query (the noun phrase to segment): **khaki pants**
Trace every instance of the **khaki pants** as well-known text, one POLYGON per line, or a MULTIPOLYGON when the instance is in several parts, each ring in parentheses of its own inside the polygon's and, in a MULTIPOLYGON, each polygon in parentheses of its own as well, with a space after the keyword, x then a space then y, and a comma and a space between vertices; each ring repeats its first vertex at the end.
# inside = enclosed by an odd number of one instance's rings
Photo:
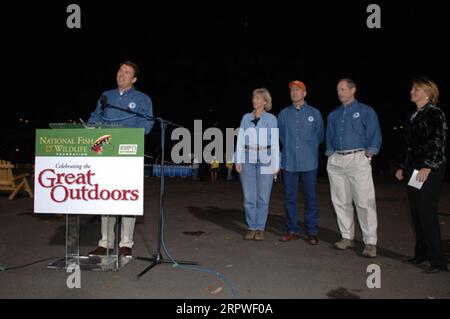
POLYGON ((353 201, 355 205, 360 226, 363 234, 363 240, 365 244, 377 245, 377 219, 375 193, 372 175, 372 170, 370 162, 363 151, 357 153, 342 155, 335 153, 329 157, 327 167, 330 184, 332 202, 337 215, 337 221, 342 237, 350 240, 354 240, 354 227, 355 229, 353 201))
MULTIPOLYGON (((116 221, 117 217, 113 217, 101 216, 101 226, 102 238, 99 242, 98 246, 111 249, 114 248, 115 238, 115 233, 114 228, 116 221)), ((121 240, 118 247, 127 247, 132 248, 134 243, 133 242, 133 237, 135 225, 136 217, 130 217, 122 216, 121 229, 121 240)))

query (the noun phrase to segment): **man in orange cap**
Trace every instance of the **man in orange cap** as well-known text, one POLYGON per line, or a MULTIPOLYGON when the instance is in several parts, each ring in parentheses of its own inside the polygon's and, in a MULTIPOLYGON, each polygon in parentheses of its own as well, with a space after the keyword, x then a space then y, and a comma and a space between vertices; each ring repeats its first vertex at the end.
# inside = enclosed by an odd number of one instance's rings
POLYGON ((317 177, 317 173, 319 158, 319 154, 318 149, 320 144, 324 139, 324 128, 322 116, 319 110, 309 105, 305 100, 307 93, 305 84, 297 80, 289 83, 290 95, 292 104, 281 111, 278 116, 278 122, 280 138, 283 147, 281 159, 281 168, 282 168, 285 199, 287 234, 280 239, 283 243, 300 238, 301 233, 298 221, 298 208, 297 201, 299 177, 301 178, 304 194, 305 218, 307 242, 312 245, 318 244, 318 208, 316 195, 317 177))

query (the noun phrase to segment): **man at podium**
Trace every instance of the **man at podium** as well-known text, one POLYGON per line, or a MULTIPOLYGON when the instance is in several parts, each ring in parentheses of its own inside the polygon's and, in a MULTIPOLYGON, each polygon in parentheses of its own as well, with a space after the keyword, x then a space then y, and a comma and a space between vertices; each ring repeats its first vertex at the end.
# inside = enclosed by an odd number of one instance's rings
MULTIPOLYGON (((103 93, 98 102, 95 111, 91 113, 88 123, 99 124, 117 124, 122 127, 133 128, 145 128, 145 134, 149 133, 154 123, 152 119, 153 115, 153 110, 151 98, 146 94, 135 89, 134 85, 139 75, 139 68, 134 62, 126 61, 121 64, 116 76, 117 88, 103 93)), ((114 231, 114 226, 116 221, 116 217, 101 216, 101 231, 102 237, 99 242, 97 248, 89 253, 89 255, 107 255, 107 249, 113 249, 115 240, 114 231), (110 235, 108 239, 108 232, 110 235)), ((132 256, 133 239, 136 217, 124 216, 122 218, 120 247, 119 252, 121 256, 132 256)))

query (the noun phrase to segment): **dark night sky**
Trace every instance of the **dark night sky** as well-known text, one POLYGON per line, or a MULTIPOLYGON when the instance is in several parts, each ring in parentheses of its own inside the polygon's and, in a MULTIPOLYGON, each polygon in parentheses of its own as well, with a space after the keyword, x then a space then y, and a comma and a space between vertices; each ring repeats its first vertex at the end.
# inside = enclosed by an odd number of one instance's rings
POLYGON ((448 76, 450 51, 445 46, 450 33, 450 19, 441 1, 427 1, 420 5, 407 1, 371 1, 381 6, 382 28, 369 30, 366 25, 366 6, 372 2, 352 1, 280 2, 268 5, 260 2, 199 2, 160 4, 154 2, 129 0, 125 2, 73 1, 81 6, 82 28, 70 30, 66 26, 66 7, 70 2, 36 2, 4 10, 3 39, 7 43, 6 75, 14 93, 8 95, 7 107, 12 115, 3 126, 11 128, 25 127, 16 120, 21 117, 33 119, 26 127, 43 128, 50 122, 65 122, 71 119, 87 119, 102 91, 115 87, 115 76, 119 63, 124 60, 133 60, 140 66, 142 74, 136 87, 150 95, 153 101, 155 114, 190 127, 195 119, 204 119, 204 126, 237 127, 243 114, 251 110, 251 91, 258 87, 268 87, 274 98, 273 114, 277 113, 290 102, 287 84, 294 79, 304 80, 308 88, 308 102, 321 110, 324 117, 338 104, 335 87, 339 78, 352 77, 359 87, 357 98, 375 108, 380 118, 386 155, 393 150, 397 132, 392 127, 401 124, 414 106, 409 100, 410 80, 419 75, 429 76, 437 82, 441 91, 441 107, 448 110, 450 81, 448 76))

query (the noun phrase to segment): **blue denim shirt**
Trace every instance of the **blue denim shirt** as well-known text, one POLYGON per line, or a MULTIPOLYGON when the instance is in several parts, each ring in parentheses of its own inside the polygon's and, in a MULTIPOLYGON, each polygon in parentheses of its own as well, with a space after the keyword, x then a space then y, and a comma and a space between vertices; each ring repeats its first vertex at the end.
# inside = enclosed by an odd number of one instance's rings
POLYGON ((357 149, 364 149, 367 154, 374 155, 378 153, 382 142, 381 132, 377 116, 374 110, 368 106, 355 100, 350 104, 346 106, 342 105, 338 107, 329 114, 327 123, 326 142, 326 156, 330 156, 336 151, 341 151, 357 149))
POLYGON ((281 167, 285 170, 292 172, 304 172, 313 170, 318 168, 318 148, 324 139, 324 128, 322 116, 319 110, 309 105, 305 102, 298 110, 294 105, 288 106, 281 111, 278 116, 278 123, 280 135, 280 139, 283 146, 281 158, 281 167))
POLYGON ((255 119, 254 113, 248 113, 244 115, 241 121, 240 128, 238 135, 236 148, 235 163, 241 163, 248 162, 248 158, 244 155, 250 154, 250 158, 254 159, 267 153, 270 158, 270 165, 275 169, 279 169, 279 134, 277 122, 277 118, 272 114, 264 111, 256 125, 251 121, 255 119), (270 150, 265 150, 259 151, 254 148, 263 146, 261 147, 270 146, 270 150), (246 146, 249 146, 255 149, 246 150, 246 146))
MULTIPOLYGON (((145 134, 148 134, 153 126, 154 121, 149 119, 112 108, 105 107, 102 115, 100 100, 99 98, 95 111, 91 113, 88 123, 119 123, 122 127, 133 128, 145 128, 145 134)), ((133 88, 131 88, 121 94, 118 89, 106 91, 102 94, 108 97, 108 104, 117 107, 130 110, 153 118, 153 111, 152 102, 149 96, 133 88)))

